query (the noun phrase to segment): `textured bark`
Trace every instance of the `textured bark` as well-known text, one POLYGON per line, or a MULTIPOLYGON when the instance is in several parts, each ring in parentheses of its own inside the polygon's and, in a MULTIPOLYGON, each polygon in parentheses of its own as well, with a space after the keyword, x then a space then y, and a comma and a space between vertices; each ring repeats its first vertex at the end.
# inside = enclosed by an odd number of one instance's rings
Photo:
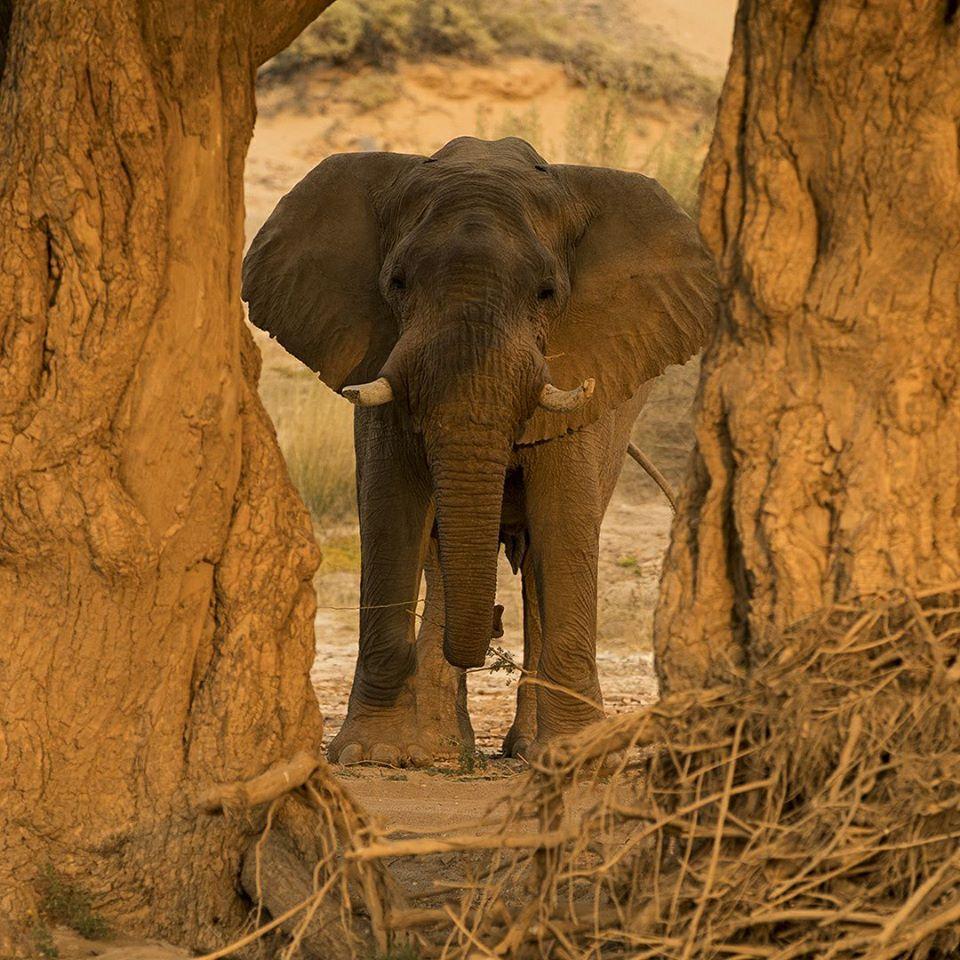
POLYGON ((0 0, 0 456, 0 912, 22 913, 34 878, 47 861, 88 890, 98 911, 123 928, 201 946, 216 946, 236 931, 245 914, 236 880, 250 825, 229 817, 190 814, 189 800, 206 782, 245 779, 303 747, 318 750, 322 723, 307 677, 313 654, 313 574, 318 558, 306 512, 289 482, 273 431, 256 393, 260 358, 242 323, 238 282, 243 242, 243 162, 254 120, 253 79, 256 67, 330 1, 272 3, 269 18, 258 16, 250 0, 142 4, 131 0, 0 0))
POLYGON ((694 473, 684 496, 665 570, 655 636, 661 680, 666 689, 703 684, 769 653, 781 628, 834 601, 892 589, 934 585, 960 579, 959 481, 960 475, 960 160, 960 27, 952 1, 742 0, 737 20, 734 51, 704 180, 701 228, 721 270, 723 322, 706 357, 700 391, 694 473))

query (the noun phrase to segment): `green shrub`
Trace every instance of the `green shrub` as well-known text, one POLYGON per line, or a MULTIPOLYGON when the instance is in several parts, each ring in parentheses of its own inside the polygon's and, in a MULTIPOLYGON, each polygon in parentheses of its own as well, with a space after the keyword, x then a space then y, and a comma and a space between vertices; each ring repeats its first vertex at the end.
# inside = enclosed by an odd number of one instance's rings
MULTIPOLYGON (((109 928, 105 920, 93 910, 89 896, 75 884, 59 876, 51 865, 47 864, 42 871, 38 885, 41 900, 40 905, 42 914, 51 922, 69 927, 82 936, 92 940, 103 939, 109 935, 109 928)), ((37 947, 44 956, 56 955, 55 949, 48 937, 44 939, 41 934, 45 927, 36 927, 44 942, 37 947)))

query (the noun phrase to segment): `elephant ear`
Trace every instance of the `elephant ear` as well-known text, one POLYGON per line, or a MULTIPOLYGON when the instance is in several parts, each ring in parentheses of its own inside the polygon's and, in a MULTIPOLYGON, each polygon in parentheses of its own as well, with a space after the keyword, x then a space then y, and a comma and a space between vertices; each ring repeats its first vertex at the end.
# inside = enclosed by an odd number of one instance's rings
POLYGON ((519 442, 533 443, 579 429, 633 397, 644 382, 660 375, 669 364, 682 363, 699 350, 716 321, 716 283, 714 269, 694 223, 656 181, 639 174, 586 166, 562 165, 550 167, 576 205, 582 205, 586 223, 574 247, 570 267, 571 290, 566 308, 547 335, 547 356, 553 384, 570 389, 588 377, 597 379, 593 399, 575 412, 561 414, 538 410, 525 425, 519 442))
POLYGON ((424 158, 390 153, 337 154, 324 160, 283 197, 252 242, 243 262, 242 298, 249 304, 250 322, 271 334, 293 355, 317 373, 325 383, 336 391, 347 383, 373 379, 397 339, 394 318, 378 287, 382 256, 376 197, 381 190, 424 158))

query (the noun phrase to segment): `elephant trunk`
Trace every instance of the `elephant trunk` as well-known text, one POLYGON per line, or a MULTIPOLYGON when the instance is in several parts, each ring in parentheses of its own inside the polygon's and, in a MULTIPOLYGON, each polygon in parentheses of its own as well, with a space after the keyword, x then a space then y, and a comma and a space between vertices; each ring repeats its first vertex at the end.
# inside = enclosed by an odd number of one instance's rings
POLYGON ((441 437, 428 438, 427 449, 434 486, 440 563, 445 598, 444 657, 454 666, 465 668, 482 666, 492 637, 503 488, 510 443, 504 431, 492 429, 480 431, 474 423, 469 432, 452 429, 441 437))

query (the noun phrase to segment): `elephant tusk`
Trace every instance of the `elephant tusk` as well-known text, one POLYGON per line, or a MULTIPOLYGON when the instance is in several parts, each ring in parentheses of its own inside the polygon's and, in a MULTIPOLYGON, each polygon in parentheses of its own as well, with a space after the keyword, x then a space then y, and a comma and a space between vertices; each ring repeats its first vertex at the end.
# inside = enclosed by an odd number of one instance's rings
POLYGON ((569 390, 562 390, 549 383, 544 384, 539 397, 539 405, 548 411, 560 413, 569 412, 579 409, 592 397, 595 387, 595 379, 589 377, 579 387, 569 390))
POLYGON ((363 407, 379 406, 391 402, 394 397, 392 388, 388 380, 383 376, 374 381, 357 385, 349 385, 342 388, 341 395, 355 405, 363 407))

